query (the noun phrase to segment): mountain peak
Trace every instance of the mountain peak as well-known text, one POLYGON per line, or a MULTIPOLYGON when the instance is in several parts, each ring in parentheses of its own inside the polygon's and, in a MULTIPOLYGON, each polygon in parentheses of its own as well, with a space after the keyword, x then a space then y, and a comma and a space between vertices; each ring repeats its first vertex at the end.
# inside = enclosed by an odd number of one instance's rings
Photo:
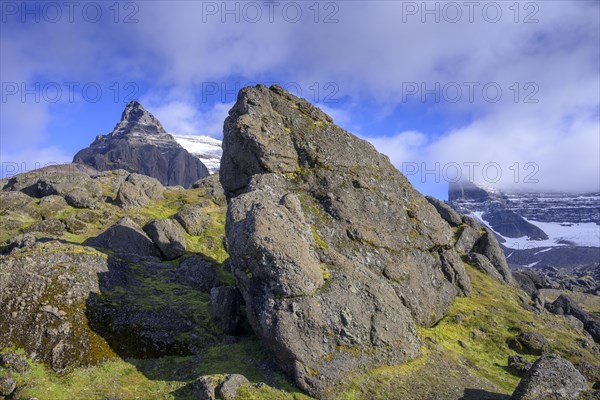
POLYGON ((168 133, 157 118, 144 108, 140 102, 136 100, 131 100, 126 106, 122 114, 120 122, 115 127, 111 133, 110 136, 125 135, 133 132, 148 135, 160 135, 168 133))

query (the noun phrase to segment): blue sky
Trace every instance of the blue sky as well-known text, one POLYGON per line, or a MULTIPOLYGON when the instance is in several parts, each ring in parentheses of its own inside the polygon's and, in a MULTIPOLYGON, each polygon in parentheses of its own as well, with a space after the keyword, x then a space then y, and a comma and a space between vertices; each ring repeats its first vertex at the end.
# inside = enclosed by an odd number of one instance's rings
POLYGON ((252 83, 277 83, 301 95, 331 114, 339 125, 369 141, 388 156, 422 192, 444 198, 448 180, 454 180, 458 174, 492 186, 525 190, 600 191, 600 7, 598 1, 569 1, 506 2, 280 1, 180 1, 65 2, 1 2, 0 71, 2 90, 0 117, 0 152, 3 176, 50 163, 70 161, 77 150, 90 144, 96 135, 111 132, 127 100, 138 98, 172 133, 209 135, 220 139, 222 122, 235 99, 235 88, 252 83))

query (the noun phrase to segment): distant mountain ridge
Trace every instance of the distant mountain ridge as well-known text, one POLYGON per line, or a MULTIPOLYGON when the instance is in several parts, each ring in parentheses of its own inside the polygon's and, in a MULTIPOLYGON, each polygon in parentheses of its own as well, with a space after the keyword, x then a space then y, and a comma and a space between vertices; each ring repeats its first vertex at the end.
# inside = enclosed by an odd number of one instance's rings
POLYGON ((556 267, 594 263, 600 261, 600 193, 513 193, 490 190, 467 181, 450 184, 448 190, 448 202, 455 210, 472 216, 492 229, 501 241, 508 261, 514 266, 549 266, 556 267))
POLYGON ((124 169, 130 172, 138 173, 157 178, 164 186, 182 186, 188 189, 196 181, 209 175, 209 171, 199 158, 193 155, 180 145, 173 136, 166 132, 160 121, 149 112, 137 101, 132 101, 127 104, 120 120, 112 131, 106 135, 99 135, 89 147, 78 152, 75 156, 73 162, 89 165, 100 171, 124 169))

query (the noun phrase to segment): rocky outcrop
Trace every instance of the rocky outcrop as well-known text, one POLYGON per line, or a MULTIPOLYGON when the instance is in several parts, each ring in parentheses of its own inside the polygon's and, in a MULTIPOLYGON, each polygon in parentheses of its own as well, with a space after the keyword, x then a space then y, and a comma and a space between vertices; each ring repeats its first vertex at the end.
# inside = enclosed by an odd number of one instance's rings
POLYGON ((188 233, 193 236, 201 235, 210 224, 211 221, 209 216, 202 210, 202 207, 190 205, 186 205, 180 209, 174 217, 188 233))
POLYGON ((519 376, 524 376, 527 371, 532 367, 533 363, 528 361, 522 357, 518 355, 512 355, 508 357, 508 367, 513 371, 519 376))
POLYGON ((596 343, 600 343, 600 323, 578 306, 572 299, 565 295, 561 295, 552 303, 546 304, 546 309, 554 314, 563 315, 570 315, 576 318, 583 323, 585 329, 592 337, 596 343))
POLYGON ((485 228, 486 232, 482 235, 474 245, 472 252, 486 256, 487 258, 497 271, 505 282, 510 284, 515 283, 501 247, 494 235, 493 232, 485 228))
POLYGON ((159 180, 165 186, 181 186, 188 188, 199 179, 209 175, 208 169, 201 161, 178 144, 174 138, 166 132, 161 123, 137 101, 131 101, 126 107, 122 115, 121 120, 115 127, 112 132, 104 136, 100 135, 89 147, 78 152, 74 158, 74 162, 80 163, 91 166, 100 171, 120 169, 153 177, 159 180))
POLYGON ((326 397, 354 374, 376 366, 401 363, 418 355, 420 350, 416 326, 432 326, 446 314, 455 297, 469 293, 470 283, 459 255, 454 249, 452 229, 389 161, 370 145, 333 124, 332 119, 305 101, 295 97, 276 86, 259 86, 242 90, 225 123, 220 179, 229 201, 226 230, 232 268, 246 303, 248 318, 254 330, 274 356, 279 366, 292 376, 301 388, 318 397, 326 397))
POLYGON ((426 196, 427 201, 434 206, 442 218, 452 226, 458 226, 462 224, 462 218, 460 214, 453 210, 450 206, 439 200, 430 196, 426 196))
POLYGON ((210 263, 206 261, 201 257, 197 256, 192 256, 182 261, 179 266, 179 275, 181 276, 185 283, 201 291, 210 292, 213 287, 219 286, 219 281, 216 272, 210 263))
POLYGON ((97 171, 87 166, 75 164, 66 164, 46 167, 41 169, 17 175, 8 180, 7 184, 2 189, 6 191, 20 191, 34 198, 43 198, 49 196, 55 195, 63 197, 69 205, 79 208, 96 208, 98 201, 103 201, 101 188, 93 177, 97 177, 97 171))
POLYGON ((579 398, 580 392, 584 391, 588 389, 588 385, 586 380, 572 364, 557 355, 545 355, 536 361, 523 378, 512 395, 511 400, 568 399, 574 400, 579 398))

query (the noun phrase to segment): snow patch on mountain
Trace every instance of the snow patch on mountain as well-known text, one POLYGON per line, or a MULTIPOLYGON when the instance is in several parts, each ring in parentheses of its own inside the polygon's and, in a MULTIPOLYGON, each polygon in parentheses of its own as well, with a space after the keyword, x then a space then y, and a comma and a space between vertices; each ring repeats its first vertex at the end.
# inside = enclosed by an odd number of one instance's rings
MULTIPOLYGON (((550 237, 546 240, 532 240, 525 236, 517 238, 511 238, 500 235, 506 242, 501 243, 508 248, 518 250, 551 247, 576 246, 591 247, 600 247, 600 226, 595 223, 588 222, 584 223, 544 222, 525 219, 529 222, 543 230, 550 237)), ((482 218, 483 212, 471 212, 473 218, 489 227, 489 223, 482 218)), ((535 254, 541 253, 548 250, 543 250, 535 254)))
POLYGON ((174 139, 184 148, 189 152, 199 158, 208 169, 211 174, 219 171, 221 155, 222 155, 221 141, 207 136, 193 136, 177 135, 173 134, 174 139))

